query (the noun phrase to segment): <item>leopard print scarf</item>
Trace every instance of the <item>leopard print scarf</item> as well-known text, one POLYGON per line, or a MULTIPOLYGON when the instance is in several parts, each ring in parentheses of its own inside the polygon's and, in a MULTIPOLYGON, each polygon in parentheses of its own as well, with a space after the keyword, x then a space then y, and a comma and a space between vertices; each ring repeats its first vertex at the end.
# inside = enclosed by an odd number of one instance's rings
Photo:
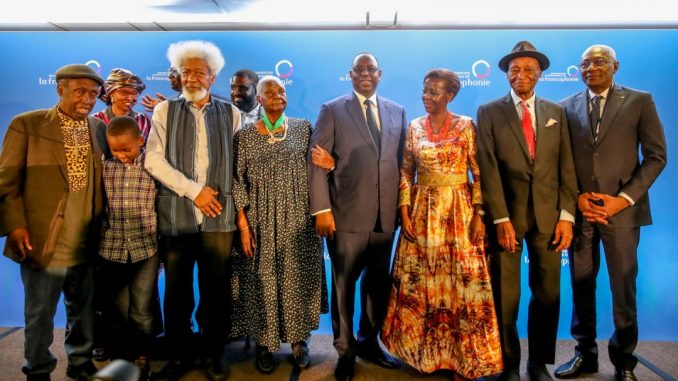
POLYGON ((82 190, 88 185, 88 177, 87 158, 91 146, 90 141, 90 137, 87 119, 81 120, 75 120, 64 114, 58 110, 58 115, 64 143, 64 148, 67 160, 66 164, 68 173, 68 177, 69 191, 73 192, 82 190))

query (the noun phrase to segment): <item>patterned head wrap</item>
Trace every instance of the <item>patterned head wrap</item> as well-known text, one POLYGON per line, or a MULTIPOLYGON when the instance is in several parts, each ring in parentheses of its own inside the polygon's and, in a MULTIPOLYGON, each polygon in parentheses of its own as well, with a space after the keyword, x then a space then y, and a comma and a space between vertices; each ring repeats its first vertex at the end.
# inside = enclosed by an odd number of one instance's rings
POLYGON ((99 98, 108 105, 111 105, 110 95, 112 92, 123 87, 128 87, 136 89, 140 94, 146 87, 141 78, 135 75, 131 71, 121 68, 115 68, 110 73, 103 85, 99 98))

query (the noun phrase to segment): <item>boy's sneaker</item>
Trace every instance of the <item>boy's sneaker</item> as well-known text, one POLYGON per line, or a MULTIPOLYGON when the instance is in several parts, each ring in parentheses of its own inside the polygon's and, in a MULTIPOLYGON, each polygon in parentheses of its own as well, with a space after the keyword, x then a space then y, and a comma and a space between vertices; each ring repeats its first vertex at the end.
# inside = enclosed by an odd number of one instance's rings
POLYGON ((95 348, 93 351, 93 359, 98 362, 103 362, 109 360, 109 356, 106 353, 103 347, 99 347, 101 348, 95 348))
POLYGON ((140 356, 134 361, 134 365, 138 367, 140 371, 140 374, 139 381, 148 381, 150 377, 150 359, 144 356, 140 356))

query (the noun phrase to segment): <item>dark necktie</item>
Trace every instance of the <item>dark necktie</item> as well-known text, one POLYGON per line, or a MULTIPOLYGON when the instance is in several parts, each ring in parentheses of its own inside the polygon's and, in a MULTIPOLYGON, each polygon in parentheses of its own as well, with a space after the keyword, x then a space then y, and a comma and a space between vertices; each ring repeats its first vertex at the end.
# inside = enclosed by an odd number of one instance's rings
POLYGON ((527 144, 529 153, 532 159, 534 159, 536 154, 536 145, 534 129, 533 128, 531 114, 527 106, 527 102, 521 100, 520 104, 522 109, 522 114, 521 118, 522 128, 527 144))
POLYGON ((381 141, 380 136, 380 132, 377 126, 371 107, 372 102, 368 98, 363 102, 366 107, 366 121, 374 142, 376 146, 378 151, 380 151, 381 141))
POLYGON ((591 104, 592 104, 590 117, 591 123, 592 136, 594 137, 594 141, 596 138, 597 140, 598 128, 600 121, 600 96, 596 95, 591 98, 591 104))

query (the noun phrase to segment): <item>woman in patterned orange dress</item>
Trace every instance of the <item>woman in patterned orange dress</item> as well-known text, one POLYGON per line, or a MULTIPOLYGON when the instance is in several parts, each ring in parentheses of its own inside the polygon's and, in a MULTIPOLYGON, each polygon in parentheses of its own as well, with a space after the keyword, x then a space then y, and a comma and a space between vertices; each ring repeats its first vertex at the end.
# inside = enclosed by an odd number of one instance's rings
POLYGON ((420 372, 429 373, 439 370, 453 370, 457 379, 472 379, 501 372, 503 366, 500 342, 483 239, 485 232, 482 216, 482 204, 476 150, 475 130, 472 119, 447 112, 447 107, 461 86, 457 74, 445 69, 435 69, 426 73, 422 98, 427 115, 411 121, 407 136, 401 173, 399 203, 402 226, 392 272, 393 281, 387 316, 382 329, 382 340, 389 351, 420 372), (469 171, 474 180, 469 182, 469 171))

